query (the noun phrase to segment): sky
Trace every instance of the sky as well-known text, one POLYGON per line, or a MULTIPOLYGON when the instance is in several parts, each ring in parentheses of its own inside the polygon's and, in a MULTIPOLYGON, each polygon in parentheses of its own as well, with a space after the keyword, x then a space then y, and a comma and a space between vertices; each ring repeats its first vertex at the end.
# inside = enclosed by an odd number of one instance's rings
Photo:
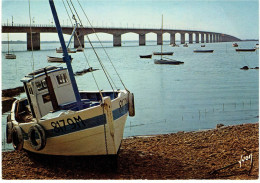
MULTIPOLYGON (((121 27, 160 28, 162 23, 162 14, 164 28, 178 29, 199 30, 224 33, 243 39, 258 39, 259 35, 259 4, 258 0, 78 0, 84 9, 83 13, 77 0, 73 0, 74 5, 82 21, 84 26, 88 25, 84 13, 85 12, 92 24, 99 26, 112 27, 121 27)), ((13 15, 14 24, 30 24, 29 11, 29 4, 30 6, 31 21, 37 24, 51 24, 52 20, 52 16, 48 0, 2 0, 2 24, 7 22, 11 24, 13 15)), ((54 0, 59 18, 62 25, 70 24, 69 18, 63 5, 62 0, 54 0)), ((46 33, 41 35, 41 41, 45 41, 58 40, 58 36, 55 34, 46 33)), ((10 34, 10 40, 26 40, 26 34, 10 34)), ((138 35, 133 33, 122 35, 130 39, 138 40, 138 35)), ((112 35, 104 34, 99 35, 105 39, 112 40, 112 35)), ((2 33, 2 40, 7 40, 7 35, 2 33)), ((149 37, 156 38, 155 34, 149 37)))

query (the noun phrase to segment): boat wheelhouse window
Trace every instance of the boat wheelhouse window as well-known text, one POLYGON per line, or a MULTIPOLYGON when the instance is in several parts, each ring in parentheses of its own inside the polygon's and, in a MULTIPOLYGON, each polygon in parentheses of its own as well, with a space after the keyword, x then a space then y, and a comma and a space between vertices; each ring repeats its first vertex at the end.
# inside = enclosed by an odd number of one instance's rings
POLYGON ((29 94, 33 94, 32 86, 28 83, 27 82, 27 86, 29 94))
POLYGON ((63 84, 68 82, 68 80, 66 74, 61 74, 56 76, 58 83, 59 84, 63 84))
POLYGON ((49 93, 42 95, 43 101, 45 103, 49 102, 50 100, 51 102, 51 98, 49 93))
POLYGON ((41 80, 43 81, 35 82, 35 84, 38 90, 39 91, 43 90, 47 88, 47 85, 45 80, 41 80))

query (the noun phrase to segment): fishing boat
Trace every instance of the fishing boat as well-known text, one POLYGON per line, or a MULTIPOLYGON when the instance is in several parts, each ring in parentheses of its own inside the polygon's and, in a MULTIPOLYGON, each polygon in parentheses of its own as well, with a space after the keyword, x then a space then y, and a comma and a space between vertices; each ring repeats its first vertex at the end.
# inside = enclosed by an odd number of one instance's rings
POLYGON ((193 52, 198 53, 213 53, 215 51, 213 50, 200 50, 194 49, 193 52))
POLYGON ((186 43, 182 46, 184 47, 188 47, 188 44, 186 43))
POLYGON ((253 52, 257 49, 253 48, 248 48, 250 49, 244 48, 239 48, 241 49, 236 49, 237 52, 253 52))
POLYGON ((148 55, 139 55, 141 59, 142 58, 152 58, 152 54, 148 55))
POLYGON ((205 45, 201 45, 201 47, 205 47, 205 45))
POLYGON ((238 47, 238 44, 237 43, 233 43, 232 46, 234 47, 238 47))
MULTIPOLYGON (((61 57, 57 57, 47 56, 47 61, 50 62, 60 63, 64 63, 63 58, 61 57)), ((72 60, 74 58, 71 58, 71 62, 72 60)))
POLYGON ((67 51, 62 31, 53 0, 49 0, 49 2, 64 55, 67 68, 51 66, 39 69, 28 74, 22 79, 27 98, 19 99, 13 103, 10 116, 7 117, 8 121, 6 126, 7 138, 7 142, 12 144, 16 150, 26 149, 25 150, 41 154, 71 156, 84 155, 116 155, 119 149, 123 135, 125 123, 128 115, 134 116, 134 95, 128 90, 117 90, 79 91, 70 61, 70 56, 67 51))
MULTIPOLYGON (((154 55, 161 55, 161 57, 160 59, 155 59, 154 62, 156 64, 164 64, 177 65, 185 63, 183 62, 171 59, 165 58, 162 57, 162 55, 166 55, 165 53, 168 53, 166 52, 163 52, 163 45, 162 43, 161 45, 161 52, 157 52, 157 54, 154 53, 154 55)), ((161 27, 162 35, 162 42, 163 44, 163 14, 162 17, 162 29, 161 27)), ((174 53, 172 52, 167 52, 170 54, 167 55, 172 55, 174 53)))
POLYGON ((16 59, 16 55, 12 53, 9 52, 9 32, 8 35, 8 53, 5 54, 5 59, 16 59))

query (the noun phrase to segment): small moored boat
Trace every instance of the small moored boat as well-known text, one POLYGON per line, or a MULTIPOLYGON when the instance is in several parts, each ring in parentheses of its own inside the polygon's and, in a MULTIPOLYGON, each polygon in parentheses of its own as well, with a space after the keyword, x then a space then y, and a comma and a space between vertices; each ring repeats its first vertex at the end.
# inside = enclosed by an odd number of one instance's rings
POLYGON ((142 58, 152 58, 152 54, 148 55, 139 55, 141 59, 142 58))
POLYGON ((215 51, 213 50, 200 50, 194 49, 193 52, 198 53, 213 53, 215 51))
POLYGON ((10 53, 9 50, 9 32, 8 34, 8 53, 5 54, 5 59, 16 59, 16 55, 14 53, 10 53))
MULTIPOLYGON (((57 57, 47 56, 47 61, 50 62, 61 63, 65 63, 62 57, 57 57)), ((74 58, 71 58, 71 62, 72 60, 74 58)))
POLYGON ((153 52, 153 55, 173 55, 174 52, 153 52))
POLYGON ((81 46, 80 46, 75 50, 78 52, 83 52, 84 50, 85 49, 81 46))
MULTIPOLYGON (((61 47, 57 49, 56 47, 56 53, 63 53, 63 51, 61 47)), ((67 52, 70 53, 76 53, 76 50, 72 50, 69 48, 67 48, 67 52)))
POLYGON ((257 49, 253 48, 245 49, 246 48, 239 48, 241 49, 236 49, 237 52, 253 52, 257 49))
POLYGON ((5 58, 8 59, 16 59, 16 55, 15 54, 7 53, 6 55, 5 53, 5 58))
POLYGON ((154 62, 156 64, 162 64, 177 65, 184 64, 184 62, 175 60, 167 59, 168 60, 164 59, 159 59, 161 60, 155 59, 154 62))
POLYGON ((232 46, 234 47, 238 47, 238 44, 237 43, 233 43, 232 46))

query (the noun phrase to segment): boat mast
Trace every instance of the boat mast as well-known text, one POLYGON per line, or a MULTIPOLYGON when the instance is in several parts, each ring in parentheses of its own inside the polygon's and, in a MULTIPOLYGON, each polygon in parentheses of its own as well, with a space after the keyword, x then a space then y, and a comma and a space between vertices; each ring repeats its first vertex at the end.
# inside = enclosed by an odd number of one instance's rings
POLYGON ((71 56, 69 55, 68 54, 64 39, 61 27, 59 21, 58 17, 53 0, 49 0, 49 2, 53 16, 55 23, 59 38, 63 52, 63 59, 67 66, 67 67, 69 74, 69 75, 72 85, 75 96, 79 109, 82 109, 81 97, 80 96, 76 81, 74 75, 73 70, 71 64, 71 56))
POLYGON ((162 29, 161 27, 162 37, 161 50, 161 61, 162 59, 162 55, 163 41, 163 14, 162 16, 162 29))
POLYGON ((9 53, 9 32, 7 38, 8 36, 8 55, 9 53))

